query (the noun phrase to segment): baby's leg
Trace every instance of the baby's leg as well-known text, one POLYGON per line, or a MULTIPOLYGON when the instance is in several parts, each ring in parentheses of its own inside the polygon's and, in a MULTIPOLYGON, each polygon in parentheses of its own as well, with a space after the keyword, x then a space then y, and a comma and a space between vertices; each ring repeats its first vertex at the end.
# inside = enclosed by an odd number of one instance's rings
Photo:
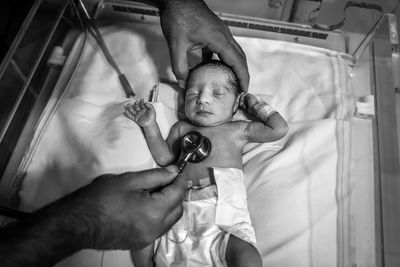
POLYGON ((131 250, 131 256, 135 267, 154 267, 155 265, 153 260, 154 252, 154 243, 153 243, 148 246, 142 249, 143 250, 135 251, 131 250))
POLYGON ((228 267, 262 267, 262 260, 260 255, 256 248, 244 241, 232 235, 230 235, 227 246, 225 258, 227 262, 228 267))

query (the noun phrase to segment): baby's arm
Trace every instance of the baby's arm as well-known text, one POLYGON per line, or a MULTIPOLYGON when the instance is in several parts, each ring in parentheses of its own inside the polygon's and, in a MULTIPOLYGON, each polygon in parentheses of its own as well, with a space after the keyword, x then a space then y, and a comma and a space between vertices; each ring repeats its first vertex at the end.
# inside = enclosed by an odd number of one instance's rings
POLYGON ((260 121, 253 121, 247 124, 245 130, 245 135, 250 142, 271 142, 276 141, 282 138, 287 134, 288 130, 288 125, 285 120, 280 114, 264 101, 259 101, 253 94, 246 93, 243 97, 241 104, 241 108, 245 109, 250 115, 257 117, 260 121))
POLYGON ((139 101, 135 101, 133 105, 129 103, 125 106, 125 110, 124 114, 130 119, 134 121, 142 128, 146 141, 155 161, 161 166, 165 166, 173 162, 176 158, 176 152, 171 142, 167 142, 162 136, 160 129, 156 120, 156 113, 153 106, 149 103, 145 103, 143 99, 139 101))

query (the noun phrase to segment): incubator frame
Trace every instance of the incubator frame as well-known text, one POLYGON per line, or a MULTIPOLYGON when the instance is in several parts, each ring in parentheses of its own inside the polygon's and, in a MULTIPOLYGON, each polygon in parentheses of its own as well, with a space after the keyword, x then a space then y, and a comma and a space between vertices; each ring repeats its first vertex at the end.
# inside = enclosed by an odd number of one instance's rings
MULTIPOLYGON (((399 157, 400 143, 400 118, 395 114, 400 114, 400 57, 399 40, 396 19, 393 14, 384 14, 369 32, 363 37, 354 51, 349 51, 349 33, 340 31, 330 31, 314 30, 312 26, 218 13, 221 19, 229 26, 234 35, 261 38, 276 39, 326 48, 347 54, 353 59, 353 72, 354 82, 364 85, 362 94, 374 94, 375 115, 371 117, 373 121, 375 189, 374 196, 376 205, 374 210, 376 230, 376 266, 394 266, 391 253, 400 249, 400 235, 391 232, 400 225, 398 213, 400 206, 400 161, 399 157), (367 74, 369 81, 364 80, 367 74)), ((75 40, 83 31, 84 37, 79 45, 82 49, 86 40, 86 32, 80 19, 73 10, 70 1, 66 1, 61 5, 55 6, 44 0, 37 0, 34 4, 7 54, 0 66, 0 90, 8 90, 2 94, 9 99, 8 106, 2 108, 0 123, 0 204, 16 209, 18 205, 17 197, 18 191, 25 174, 19 171, 24 162, 24 158, 44 109, 50 108, 56 103, 48 103, 51 93, 63 91, 54 89, 57 82, 60 87, 66 86, 74 70, 73 67, 63 81, 59 81, 62 66, 49 63, 49 58, 55 46, 62 47, 64 52, 61 56, 67 56, 75 40), (46 37, 36 52, 38 56, 31 62, 22 62, 25 44, 43 12, 52 9, 46 37)), ((146 21, 150 23, 159 23, 158 10, 147 5, 118 0, 100 2, 93 11, 93 17, 100 21, 146 21)), ((74 67, 77 63, 80 55, 79 51, 71 60, 74 67)), ((3 218, 3 223, 9 221, 3 218)))

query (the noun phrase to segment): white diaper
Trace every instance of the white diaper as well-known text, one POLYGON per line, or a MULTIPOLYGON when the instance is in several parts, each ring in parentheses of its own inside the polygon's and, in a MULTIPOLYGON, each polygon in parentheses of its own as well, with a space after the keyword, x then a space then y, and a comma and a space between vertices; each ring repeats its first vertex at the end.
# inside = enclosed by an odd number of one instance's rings
POLYGON ((181 219, 164 235, 155 241, 155 253, 154 260, 157 266, 185 266, 189 267, 204 266, 226 266, 225 257, 226 248, 229 236, 232 234, 256 247, 255 235, 247 208, 246 192, 244 183, 244 179, 242 170, 234 168, 213 168, 216 185, 210 185, 197 189, 188 189, 187 194, 187 198, 183 204, 184 211, 181 219))

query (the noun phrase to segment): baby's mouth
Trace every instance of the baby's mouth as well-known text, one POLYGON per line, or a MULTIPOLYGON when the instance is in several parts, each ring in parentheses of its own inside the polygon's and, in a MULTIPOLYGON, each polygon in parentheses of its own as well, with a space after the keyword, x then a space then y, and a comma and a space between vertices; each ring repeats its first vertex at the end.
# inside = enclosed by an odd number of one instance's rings
POLYGON ((198 115, 204 115, 211 114, 213 113, 205 110, 200 110, 196 112, 198 115))

